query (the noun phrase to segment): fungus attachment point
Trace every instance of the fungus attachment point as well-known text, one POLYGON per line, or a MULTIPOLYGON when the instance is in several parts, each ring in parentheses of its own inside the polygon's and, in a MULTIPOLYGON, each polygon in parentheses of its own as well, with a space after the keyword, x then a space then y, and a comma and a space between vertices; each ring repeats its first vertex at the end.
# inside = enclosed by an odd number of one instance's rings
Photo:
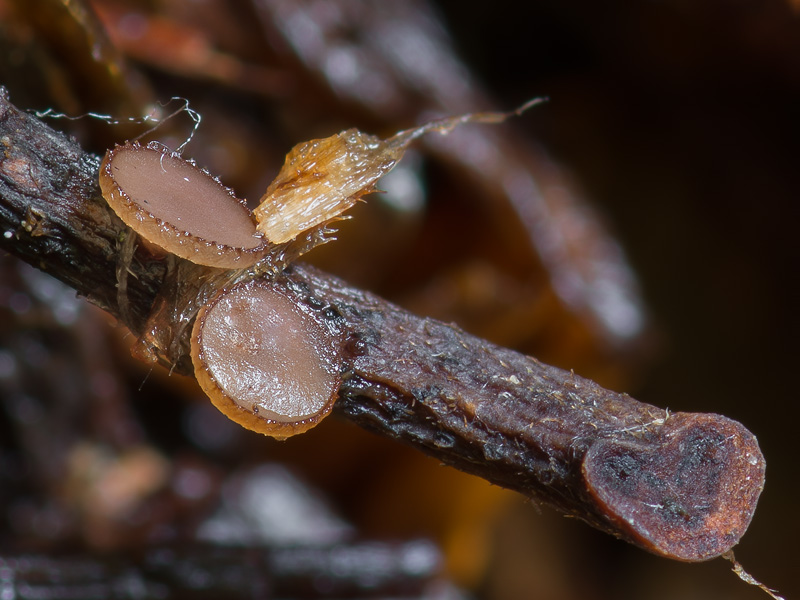
POLYGON ((191 354, 198 382, 217 408, 232 420, 249 429, 280 439, 301 433, 315 426, 330 412, 336 397, 341 369, 336 337, 310 314, 304 312, 289 298, 264 279, 256 279, 235 286, 221 293, 201 310, 194 325, 191 354))
POLYGON ((374 184, 401 160, 409 144, 423 134, 434 131, 446 134, 458 125, 472 122, 499 123, 514 115, 518 115, 543 100, 535 99, 508 113, 476 113, 447 118, 431 122, 416 128, 400 132, 386 140, 362 132, 356 129, 349 129, 327 138, 309 141, 295 146, 286 157, 284 165, 275 180, 271 183, 254 212, 259 229, 273 245, 294 240, 302 232, 331 221, 350 208, 364 195, 376 191, 374 184))
POLYGON ((242 200, 205 171, 158 143, 151 143, 146 146, 129 143, 107 151, 101 166, 99 180, 103 195, 111 207, 126 224, 148 241, 167 251, 201 265, 224 268, 247 268, 266 255, 269 245, 257 231, 250 211, 242 200))

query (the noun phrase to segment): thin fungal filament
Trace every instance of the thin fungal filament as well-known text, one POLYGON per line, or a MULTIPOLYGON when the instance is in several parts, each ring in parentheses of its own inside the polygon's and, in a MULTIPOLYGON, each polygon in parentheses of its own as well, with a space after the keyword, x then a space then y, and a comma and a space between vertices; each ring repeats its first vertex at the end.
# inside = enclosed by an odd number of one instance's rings
POLYGON ((179 114, 185 111, 193 123, 192 129, 187 137, 176 150, 175 154, 181 154, 184 148, 190 143, 200 126, 203 116, 197 111, 191 108, 188 99, 174 95, 166 102, 157 102, 150 112, 140 117, 114 117, 113 115, 90 112, 75 116, 57 112, 51 108, 40 111, 31 111, 39 118, 64 119, 73 121, 85 118, 91 118, 99 120, 111 125, 117 125, 125 123, 136 124, 154 123, 150 128, 133 138, 130 142, 138 141, 148 135, 179 114), (181 102, 180 106, 165 116, 161 116, 161 109, 165 109, 174 101, 181 102))

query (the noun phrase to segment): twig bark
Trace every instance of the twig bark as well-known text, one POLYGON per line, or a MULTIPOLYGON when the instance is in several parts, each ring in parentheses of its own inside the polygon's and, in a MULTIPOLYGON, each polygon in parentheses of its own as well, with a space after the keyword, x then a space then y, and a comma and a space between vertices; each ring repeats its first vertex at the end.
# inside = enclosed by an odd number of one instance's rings
MULTIPOLYGON (((125 225, 108 207, 100 194, 97 180, 100 158, 84 151, 76 142, 53 130, 37 119, 18 110, 10 104, 5 89, 0 88, 0 148, 2 152, 2 178, 0 185, 0 247, 62 281, 114 316, 120 318, 116 285, 117 257, 127 234, 125 225)), ((163 264, 156 262, 145 264, 133 262, 127 290, 132 313, 127 324, 135 334, 141 332, 165 273, 163 264)))
MULTIPOLYGON (((717 557, 736 544, 748 526, 763 485, 765 463, 754 436, 739 423, 715 414, 670 413, 604 389, 592 382, 469 335, 453 326, 416 316, 315 269, 296 263, 278 276, 277 283, 297 301, 315 310, 343 335, 343 375, 336 411, 369 430, 407 442, 448 464, 541 501, 652 552, 680 560, 695 561, 717 557)), ((130 310, 122 311, 117 301, 116 277, 119 249, 127 231, 100 196, 96 181, 99 159, 37 120, 13 107, 4 93, 0 99, 0 139, 5 153, 0 161, 0 246, 67 283, 140 334, 166 276, 162 263, 140 259, 131 262, 127 293, 130 310)))

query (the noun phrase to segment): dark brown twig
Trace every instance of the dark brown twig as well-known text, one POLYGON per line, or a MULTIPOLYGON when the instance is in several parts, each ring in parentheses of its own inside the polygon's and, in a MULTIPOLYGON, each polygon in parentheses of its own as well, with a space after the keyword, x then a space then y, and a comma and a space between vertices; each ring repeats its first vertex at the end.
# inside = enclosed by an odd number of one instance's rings
MULTIPOLYGON (((749 524, 763 484, 765 464, 754 436, 738 423, 717 415, 668 412, 604 389, 590 381, 468 335, 454 326, 418 317, 307 266, 294 265, 277 280, 295 300, 318 312, 344 337, 344 374, 336 410, 364 427, 411 444, 449 464, 539 500, 650 551, 679 560, 696 561, 719 556, 737 543, 749 524)), ((127 231, 100 197, 96 182, 99 160, 34 118, 15 109, 4 94, 0 100, 0 141, 5 149, 0 165, 0 246, 74 287, 78 292, 120 319, 116 287, 117 250, 127 231)), ((130 308, 124 324, 140 335, 165 276, 161 263, 132 261, 127 291, 130 308)))

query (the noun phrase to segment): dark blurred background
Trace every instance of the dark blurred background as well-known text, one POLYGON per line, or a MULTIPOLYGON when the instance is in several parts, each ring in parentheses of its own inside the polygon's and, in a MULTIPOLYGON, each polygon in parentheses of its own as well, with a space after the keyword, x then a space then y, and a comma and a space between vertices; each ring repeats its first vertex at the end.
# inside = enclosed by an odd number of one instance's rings
MULTIPOLYGON (((767 482, 756 516, 736 555, 752 572, 790 597, 798 595, 800 519, 795 509, 799 474, 793 448, 800 411, 795 381, 798 370, 798 280, 800 276, 800 245, 797 241, 800 140, 800 12, 791 2, 562 2, 493 2, 489 11, 461 11, 459 2, 439 2, 464 57, 493 93, 511 103, 530 94, 546 94, 551 101, 523 124, 572 170, 610 221, 637 272, 658 331, 658 350, 630 393, 641 400, 672 409, 723 413, 744 422, 758 437, 768 463, 767 482)), ((638 554, 624 559, 633 563, 638 592, 624 597, 672 598, 751 597, 718 577, 719 565, 687 566, 665 564, 638 554)), ((597 555, 612 562, 600 577, 615 579, 612 555, 603 550, 597 555)))
MULTIPOLYGON (((187 96, 205 119, 188 152, 249 198, 258 198, 292 144, 353 125, 384 136, 437 114, 513 107, 536 95, 550 101, 459 148, 428 143, 408 158, 406 187, 359 207, 337 241, 309 258, 418 312, 432 314, 672 411, 717 412, 739 420, 757 435, 768 464, 766 487, 750 529, 735 554, 751 573, 789 598, 800 595, 797 498, 800 488, 794 445, 800 414, 797 391, 798 219, 800 104, 800 7, 788 1, 530 2, 497 1, 474 8, 451 0, 382 5, 378 2, 188 1, 96 2, 99 21, 81 14, 83 3, 0 1, 3 82, 17 106, 129 116, 173 95, 187 96), (499 181, 505 167, 470 162, 468 150, 486 142, 539 183, 546 216, 535 221, 570 240, 563 262, 552 260, 499 181), (592 285, 571 297, 558 278, 573 271, 614 287, 644 326, 619 337, 592 312, 592 285), (597 239, 619 243, 639 283, 626 280, 625 259, 601 256, 597 239), (623 274, 603 280, 607 263, 623 274)), ((656 558, 406 450, 331 419, 306 436, 280 444, 233 428, 207 409, 192 384, 147 371, 127 359, 125 339, 94 327, 90 336, 113 348, 113 364, 91 365, 107 378, 86 393, 107 409, 92 421, 80 411, 63 453, 75 460, 26 477, 15 471, 30 463, 29 425, 6 402, 4 482, 4 546, 122 550, 157 541, 191 538, 218 498, 225 471, 267 461, 286 465, 306 480, 362 537, 384 539, 430 536, 444 552, 447 577, 486 600, 591 598, 690 599, 766 597, 734 576, 725 561, 690 566, 656 558), (140 463, 167 474, 183 473, 187 464, 215 483, 202 503, 165 495, 168 482, 127 493, 137 516, 123 510, 88 520, 81 465, 72 449, 77 439, 90 448, 111 447, 118 462, 142 446, 160 457, 140 463), (41 514, 27 505, 45 506, 60 519, 62 533, 41 533, 41 514)), ((21 297, 35 296, 25 275, 14 292, 9 274, 3 282, 4 340, 13 355, 33 326, 21 297)), ((138 131, 91 122, 54 120, 96 153, 138 131)), ((181 142, 189 126, 178 119, 157 135, 181 142)), ((79 334, 56 318, 57 339, 79 334)))

